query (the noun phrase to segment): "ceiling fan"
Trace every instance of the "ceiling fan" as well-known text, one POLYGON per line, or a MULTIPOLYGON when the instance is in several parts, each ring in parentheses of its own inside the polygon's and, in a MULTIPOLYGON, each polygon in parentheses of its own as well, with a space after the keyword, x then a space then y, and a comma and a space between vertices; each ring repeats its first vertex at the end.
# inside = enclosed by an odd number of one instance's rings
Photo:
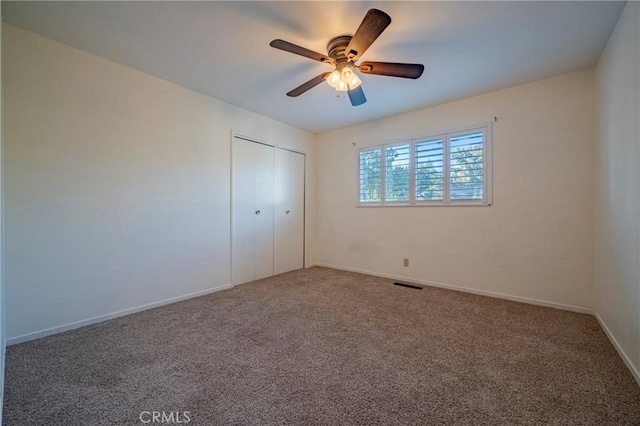
POLYGON ((291 97, 297 97, 326 80, 331 87, 340 92, 347 92, 352 105, 356 106, 364 104, 366 100, 357 71, 367 74, 416 79, 422 75, 425 67, 421 64, 417 64, 382 62, 362 62, 359 66, 356 62, 387 27, 391 22, 391 17, 384 12, 377 9, 370 9, 353 36, 344 35, 336 37, 330 40, 327 46, 327 56, 280 39, 272 40, 269 46, 335 66, 335 70, 331 72, 325 72, 299 86, 286 94, 291 97))

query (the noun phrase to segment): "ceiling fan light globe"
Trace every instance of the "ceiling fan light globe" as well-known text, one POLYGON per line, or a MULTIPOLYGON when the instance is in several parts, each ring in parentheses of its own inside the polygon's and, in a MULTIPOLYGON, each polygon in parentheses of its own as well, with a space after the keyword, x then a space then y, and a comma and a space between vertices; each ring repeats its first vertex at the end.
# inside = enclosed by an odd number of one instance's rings
POLYGON ((356 88, 362 84, 361 80, 357 75, 356 73, 352 72, 351 75, 350 79, 347 81, 349 88, 349 90, 356 88))
POLYGON ((347 83, 350 87, 354 88, 360 85, 361 83, 360 79, 359 78, 355 72, 350 68, 352 67, 344 67, 341 72, 341 80, 347 83))
POLYGON ((333 88, 337 88, 339 83, 341 80, 341 75, 339 71, 337 70, 333 70, 327 78, 327 83, 333 88))
POLYGON ((361 80, 351 67, 345 65, 343 68, 337 69, 330 73, 326 80, 329 85, 337 91, 342 92, 348 91, 356 88, 361 85, 361 80))

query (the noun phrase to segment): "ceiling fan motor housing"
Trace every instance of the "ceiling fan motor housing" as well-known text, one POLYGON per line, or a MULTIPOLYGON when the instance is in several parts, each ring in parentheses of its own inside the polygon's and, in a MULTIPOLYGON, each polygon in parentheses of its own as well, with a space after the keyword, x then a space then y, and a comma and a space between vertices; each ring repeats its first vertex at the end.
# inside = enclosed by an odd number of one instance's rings
POLYGON ((346 49, 353 36, 343 35, 334 38, 330 40, 327 46, 327 50, 329 57, 335 60, 337 65, 344 63, 346 64, 348 61, 346 53, 346 49))
POLYGON ((327 46, 328 56, 335 61, 335 70, 327 76, 327 81, 330 86, 340 92, 344 92, 352 90, 360 86, 361 82, 360 78, 355 73, 356 66, 346 57, 346 50, 352 38, 351 36, 343 35, 334 38, 330 40, 327 46))

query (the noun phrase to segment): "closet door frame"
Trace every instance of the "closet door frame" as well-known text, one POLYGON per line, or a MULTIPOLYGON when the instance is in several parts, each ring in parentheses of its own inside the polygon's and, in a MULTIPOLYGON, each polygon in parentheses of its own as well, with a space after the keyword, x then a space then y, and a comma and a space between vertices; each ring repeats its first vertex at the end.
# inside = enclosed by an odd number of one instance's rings
POLYGON ((234 245, 233 241, 234 237, 233 233, 234 225, 234 208, 233 210, 234 200, 234 140, 237 138, 242 140, 292 152, 303 155, 304 161, 303 201, 303 268, 306 268, 306 196, 307 166, 306 162, 307 158, 306 152, 296 148, 276 143, 252 136, 249 136, 236 132, 231 128, 230 135, 230 172, 229 176, 230 180, 230 222, 229 245, 230 261, 229 265, 230 279, 230 285, 236 285, 233 267, 234 265, 234 245))

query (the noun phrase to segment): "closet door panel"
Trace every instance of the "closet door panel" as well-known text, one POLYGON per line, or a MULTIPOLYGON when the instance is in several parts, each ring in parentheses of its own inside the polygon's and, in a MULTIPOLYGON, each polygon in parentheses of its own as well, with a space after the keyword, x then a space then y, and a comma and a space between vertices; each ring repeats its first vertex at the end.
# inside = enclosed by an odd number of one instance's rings
POLYGON ((290 270, 300 269, 304 267, 304 224, 305 170, 305 155, 294 153, 290 153, 290 188, 289 192, 291 196, 289 220, 290 256, 290 270))
POLYGON ((254 226, 255 244, 254 248, 255 258, 255 268, 254 279, 260 279, 274 275, 273 261, 274 263, 274 210, 273 206, 274 192, 274 148, 272 147, 260 144, 255 144, 255 197, 254 226))
POLYGON ((275 240, 274 263, 274 272, 277 274, 301 268, 304 266, 304 155, 286 150, 275 149, 275 157, 276 177, 274 211, 274 236, 275 240))
POLYGON ((274 154, 274 169, 275 173, 274 178, 274 275, 289 271, 289 243, 287 215, 285 212, 289 203, 289 179, 289 152, 281 149, 275 149, 274 154))
POLYGON ((254 220, 254 199, 256 178, 255 176, 254 143, 234 138, 233 145, 233 187, 232 218, 233 252, 232 279, 233 285, 247 282, 254 280, 254 220))

